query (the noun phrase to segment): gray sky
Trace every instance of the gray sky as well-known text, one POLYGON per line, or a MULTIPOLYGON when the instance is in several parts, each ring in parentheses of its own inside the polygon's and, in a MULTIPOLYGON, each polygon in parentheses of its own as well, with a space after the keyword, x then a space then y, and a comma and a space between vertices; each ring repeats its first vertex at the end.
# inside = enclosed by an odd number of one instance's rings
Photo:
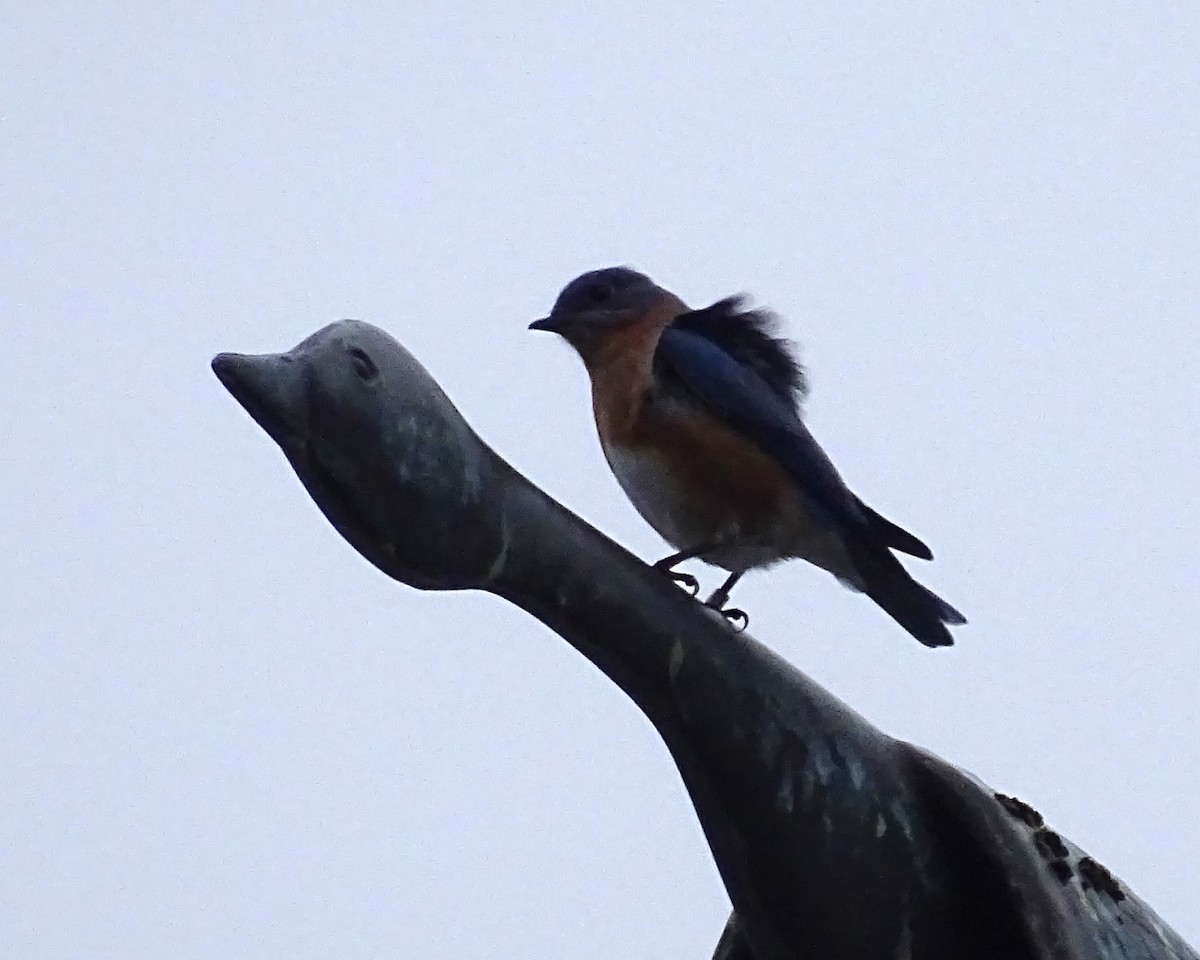
POLYGON ((8 334, 0 365, 4 635, 0 685, 0 954, 10 958, 708 957, 728 903, 666 749, 622 695, 545 627, 487 595, 424 595, 392 583, 360 559, 322 519, 279 454, 208 372, 215 351, 285 349, 327 321, 353 315, 387 327, 423 360, 483 436, 527 476, 644 558, 669 552, 626 502, 600 458, 582 368, 564 345, 524 330, 576 272, 617 262, 635 265, 698 305, 743 289, 781 311, 812 372, 809 424, 858 494, 930 542, 939 558, 918 575, 971 617, 951 651, 924 650, 872 605, 801 562, 747 578, 736 594, 756 634, 889 732, 918 742, 1032 804, 1128 882, 1191 942, 1199 942, 1200 771, 1197 456, 1200 272, 1200 21, 1195 3, 919 4, 510 4, 470 18, 429 5, 9 4, 0 41, 0 314, 8 334))

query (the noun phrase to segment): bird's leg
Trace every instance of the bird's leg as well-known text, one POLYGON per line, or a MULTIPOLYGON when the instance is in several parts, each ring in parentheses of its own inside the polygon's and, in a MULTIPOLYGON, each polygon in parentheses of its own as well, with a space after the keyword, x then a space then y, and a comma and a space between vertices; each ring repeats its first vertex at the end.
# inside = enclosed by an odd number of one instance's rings
POLYGON ((711 543, 706 543, 697 547, 679 552, 666 557, 652 565, 654 569, 664 572, 673 580, 694 596, 698 594, 699 588, 699 583, 695 577, 687 573, 674 571, 672 568, 678 564, 707 552, 715 546, 711 543))
POLYGON ((739 623, 738 630, 744 630, 748 624, 748 616, 743 610, 736 608, 727 608, 725 605, 728 601, 733 588, 743 575, 745 571, 737 571, 730 574, 726 579, 709 597, 706 601, 706 605, 720 612, 735 626, 739 623))
POLYGON ((731 592, 733 588, 743 575, 745 571, 739 571, 730 574, 722 584, 710 595, 706 601, 706 605, 718 610, 723 609, 729 598, 731 592))

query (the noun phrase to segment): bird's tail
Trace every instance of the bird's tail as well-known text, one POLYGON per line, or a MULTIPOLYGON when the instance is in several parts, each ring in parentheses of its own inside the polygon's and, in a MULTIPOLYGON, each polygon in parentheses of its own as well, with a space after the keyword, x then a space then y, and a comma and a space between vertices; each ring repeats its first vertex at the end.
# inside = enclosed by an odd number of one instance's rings
POLYGON ((938 607, 940 619, 943 623, 956 626, 963 625, 968 622, 963 614, 950 604, 913 579, 914 584, 927 595, 930 601, 938 607))
POLYGON ((852 558, 861 578, 860 588, 919 642, 930 647, 949 646, 953 641, 946 624, 959 625, 966 623, 966 619, 958 610, 916 581, 883 544, 862 543, 851 550, 852 558))

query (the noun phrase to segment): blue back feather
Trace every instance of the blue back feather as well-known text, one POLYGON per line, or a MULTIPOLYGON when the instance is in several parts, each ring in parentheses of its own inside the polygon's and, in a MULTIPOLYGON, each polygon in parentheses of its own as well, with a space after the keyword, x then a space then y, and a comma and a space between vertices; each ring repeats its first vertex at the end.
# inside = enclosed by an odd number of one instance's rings
POLYGON ((664 330, 655 355, 655 372, 662 387, 682 393, 732 428, 749 438, 786 469, 817 509, 836 524, 865 529, 868 525, 858 502, 800 419, 794 391, 781 389, 785 382, 778 364, 768 376, 763 376, 763 363, 742 359, 693 327, 676 323, 664 330))
POLYGON ((808 383, 802 366, 795 355, 795 346, 792 342, 775 336, 779 319, 771 312, 763 309, 743 310, 744 296, 731 296, 703 309, 686 312, 675 319, 672 324, 676 329, 693 331, 718 345, 733 358, 755 370, 766 384, 794 408, 808 394, 808 383))

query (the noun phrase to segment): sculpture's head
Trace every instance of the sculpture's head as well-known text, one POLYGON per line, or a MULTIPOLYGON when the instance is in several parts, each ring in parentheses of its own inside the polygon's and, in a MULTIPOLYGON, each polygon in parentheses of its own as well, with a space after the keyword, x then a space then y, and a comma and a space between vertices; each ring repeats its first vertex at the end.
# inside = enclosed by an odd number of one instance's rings
POLYGON ((496 459, 421 365, 387 333, 365 322, 344 320, 323 328, 286 353, 254 355, 222 353, 211 362, 215 374, 262 428, 278 443, 314 500, 340 533, 365 557, 390 576, 419 587, 450 589, 477 585, 497 534, 494 510, 485 509, 496 459))

